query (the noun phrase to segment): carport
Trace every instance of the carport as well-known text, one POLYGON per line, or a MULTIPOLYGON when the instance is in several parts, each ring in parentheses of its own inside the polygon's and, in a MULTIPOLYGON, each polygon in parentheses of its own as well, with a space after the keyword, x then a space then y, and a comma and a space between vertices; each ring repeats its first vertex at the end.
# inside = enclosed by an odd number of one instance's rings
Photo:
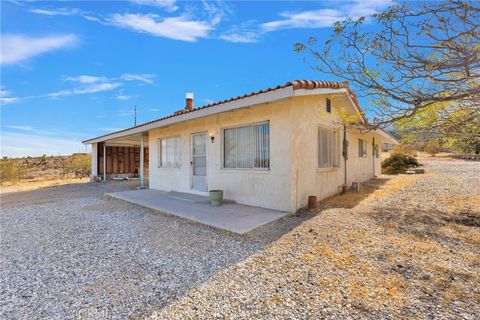
POLYGON ((119 137, 112 137, 107 140, 108 136, 99 137, 93 140, 83 141, 92 145, 92 177, 96 177, 104 181, 118 177, 127 178, 137 177, 140 178, 140 185, 143 189, 145 185, 145 180, 148 179, 148 165, 149 161, 148 142, 148 132, 143 132, 119 137))

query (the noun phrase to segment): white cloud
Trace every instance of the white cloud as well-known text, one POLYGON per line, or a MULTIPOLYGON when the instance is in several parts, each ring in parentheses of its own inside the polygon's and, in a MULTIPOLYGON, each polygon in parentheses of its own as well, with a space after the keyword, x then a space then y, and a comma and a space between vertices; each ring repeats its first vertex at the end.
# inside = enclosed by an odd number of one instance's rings
POLYGON ((230 42, 237 43, 254 43, 258 41, 260 36, 259 32, 247 31, 243 32, 239 32, 227 33, 220 35, 220 39, 230 42))
POLYGON ((3 97, 1 98, 0 99, 0 104, 5 105, 5 104, 9 104, 21 101, 19 97, 3 97))
POLYGON ((154 112, 160 111, 160 109, 156 108, 152 108, 148 110, 154 112))
POLYGON ((103 77, 84 75, 79 75, 81 76, 73 77, 65 77, 65 80, 70 81, 78 82, 86 84, 93 83, 101 81, 107 81, 107 78, 102 76, 103 77))
POLYGON ((132 0, 132 2, 142 5, 154 6, 157 7, 165 9, 167 11, 172 12, 177 11, 178 7, 175 0, 132 0))
POLYGON ((95 93, 114 90, 122 85, 119 83, 101 82, 103 83, 96 83, 90 84, 86 86, 83 86, 69 90, 64 90, 43 95, 36 97, 43 97, 56 98, 60 97, 78 95, 95 93))
POLYGON ((15 64, 41 54, 65 48, 73 47, 78 44, 79 40, 77 36, 72 34, 67 34, 65 35, 55 35, 36 38, 23 35, 1 35, 1 41, 2 42, 0 60, 1 64, 15 64))
POLYGON ((19 97, 13 97, 11 96, 11 92, 7 90, 2 86, 0 90, 0 104, 3 105, 4 105, 21 101, 19 97))
POLYGON ((65 8, 47 9, 38 8, 34 8, 27 11, 37 14, 52 16, 66 16, 77 15, 82 13, 82 11, 78 9, 65 8))
POLYGON ((33 127, 29 126, 13 125, 8 125, 5 127, 18 130, 29 131, 33 131, 34 129, 33 127))
POLYGON ((123 95, 117 95, 116 97, 118 100, 125 101, 130 99, 131 97, 132 96, 125 95, 121 94, 123 95))
POLYGON ((97 115, 94 117, 99 118, 104 118, 107 116, 103 115, 97 115))
MULTIPOLYGON (((18 102, 22 100, 38 98, 58 98, 62 97, 86 94, 90 94, 109 91, 119 88, 125 84, 125 81, 135 81, 152 84, 155 75, 151 74, 132 74, 126 73, 118 77, 95 76, 89 75, 69 76, 63 77, 64 81, 72 82, 76 85, 72 88, 44 94, 33 96, 14 97, 10 96, 11 93, 2 86, 0 92, 0 103, 3 104, 18 102)), ((120 90, 116 97, 118 100, 127 100, 131 98, 131 96, 124 94, 124 90, 120 90)))
POLYGON ((205 38, 212 29, 214 25, 210 22, 204 21, 196 21, 191 19, 185 15, 174 17, 162 18, 157 15, 151 14, 114 14, 109 20, 108 22, 113 25, 143 33, 147 33, 154 36, 164 37, 172 39, 193 42, 200 38, 205 38))
POLYGON ((122 75, 121 74, 120 79, 127 81, 139 81, 151 84, 154 82, 153 79, 156 76, 152 74, 132 74, 126 73, 122 75))
POLYGON ((337 21, 343 20, 348 17, 358 18, 362 16, 367 16, 378 12, 378 10, 385 8, 393 4, 393 1, 389 0, 357 0, 349 4, 344 4, 335 9, 329 8, 299 12, 284 12, 279 15, 284 19, 267 22, 260 25, 261 30, 266 32, 284 29, 301 28, 319 28, 330 27, 337 21))
POLYGON ((1 156, 15 157, 30 156, 37 156, 45 154, 50 155, 55 154, 60 154, 65 155, 74 153, 84 149, 83 145, 78 141, 58 138, 43 135, 22 133, 17 133, 2 131, 0 136, 1 144, 1 156))
POLYGON ((279 15, 285 19, 268 22, 261 25, 262 30, 267 31, 271 31, 283 29, 294 28, 317 28, 330 27, 337 21, 344 17, 342 12, 337 10, 331 9, 321 9, 317 10, 307 11, 296 13, 284 12, 279 15))
POLYGON ((72 91, 70 90, 63 90, 61 91, 55 92, 46 94, 42 96, 39 97, 41 97, 45 96, 46 97, 56 98, 59 97, 72 95, 72 91))
POLYGON ((107 82, 105 83, 96 83, 83 88, 74 89, 72 92, 75 94, 98 93, 97 92, 109 91, 117 88, 121 86, 121 83, 111 83, 107 82))

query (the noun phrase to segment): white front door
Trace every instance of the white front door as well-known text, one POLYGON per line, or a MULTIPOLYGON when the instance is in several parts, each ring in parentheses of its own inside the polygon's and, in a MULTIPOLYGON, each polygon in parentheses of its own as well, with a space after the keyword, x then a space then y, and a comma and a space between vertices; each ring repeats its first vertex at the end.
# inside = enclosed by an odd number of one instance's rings
POLYGON ((207 182, 207 155, 206 151, 207 139, 207 134, 205 133, 192 134, 192 189, 200 191, 208 191, 207 182))

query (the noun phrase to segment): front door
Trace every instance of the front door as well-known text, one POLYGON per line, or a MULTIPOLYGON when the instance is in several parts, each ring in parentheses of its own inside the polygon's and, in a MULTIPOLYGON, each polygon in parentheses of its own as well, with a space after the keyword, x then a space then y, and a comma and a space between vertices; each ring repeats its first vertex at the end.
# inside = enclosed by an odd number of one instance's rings
POLYGON ((207 140, 207 134, 205 133, 192 134, 192 162, 191 160, 192 168, 192 189, 200 191, 208 191, 207 182, 207 166, 206 168, 207 160, 206 148, 207 140))

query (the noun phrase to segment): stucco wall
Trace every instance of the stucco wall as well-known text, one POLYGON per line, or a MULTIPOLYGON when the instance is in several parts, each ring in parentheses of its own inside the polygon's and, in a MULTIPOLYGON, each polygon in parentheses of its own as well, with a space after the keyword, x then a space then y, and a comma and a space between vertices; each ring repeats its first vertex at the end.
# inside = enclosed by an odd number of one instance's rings
MULTIPOLYGON (((169 191, 194 192, 191 187, 191 134, 203 132, 214 136, 214 142, 207 141, 207 181, 209 189, 222 189, 226 198, 245 204, 292 212, 307 205, 308 195, 315 195, 320 199, 336 194, 344 183, 345 162, 341 154, 342 147, 343 131, 338 110, 342 108, 349 114, 354 113, 351 103, 346 96, 330 96, 332 103, 332 114, 325 111, 325 95, 300 96, 220 114, 149 131, 149 149, 150 153, 149 172, 150 176, 149 183, 150 188, 169 191), (270 170, 266 171, 243 169, 222 169, 222 129, 235 126, 257 123, 269 120, 270 126, 270 170), (327 169, 318 169, 318 125, 337 128, 339 133, 338 157, 339 161, 339 168, 327 169), (159 168, 159 139, 178 135, 181 139, 181 168, 159 168)), ((349 141, 349 159, 347 163, 347 186, 354 182, 364 182, 380 174, 380 158, 375 159, 375 171, 372 150, 372 140, 375 136, 375 143, 381 145, 383 138, 376 132, 362 133, 349 128, 346 136, 349 141), (367 141, 367 158, 358 158, 358 140, 359 136, 367 141)))
POLYGON ((164 128, 156 129, 149 132, 150 161, 149 166, 149 187, 153 189, 186 192, 194 192, 191 188, 191 135, 195 133, 206 132, 214 135, 215 139, 213 143, 208 138, 207 145, 207 181, 209 189, 224 189, 224 197, 245 204, 292 212, 291 192, 290 117, 289 99, 275 102, 224 113, 174 125, 164 128), (270 170, 266 171, 251 170, 245 169, 238 170, 222 168, 222 128, 257 123, 269 120, 270 126, 270 170), (181 168, 162 168, 158 166, 159 148, 158 139, 178 135, 181 139, 181 168))
MULTIPOLYGON (((325 106, 326 95, 315 96, 294 97, 291 102, 295 110, 295 115, 292 125, 292 134, 291 138, 292 150, 291 156, 292 160, 292 203, 296 209, 306 206, 309 195, 314 195, 321 199, 331 196, 339 192, 341 187, 344 183, 345 162, 341 155, 343 135, 343 130, 340 121, 339 109, 343 108, 347 114, 353 109, 345 96, 330 96, 332 103, 332 112, 327 114, 325 106), (339 164, 338 168, 324 169, 318 169, 318 126, 337 128, 339 135, 339 164)), ((381 144, 381 136, 374 132, 363 134, 349 128, 347 132, 347 138, 349 142, 349 158, 347 162, 347 185, 350 186, 352 182, 363 182, 375 177, 372 150, 372 138, 375 137, 375 144, 381 144), (367 158, 358 158, 358 137, 367 141, 367 158)), ((380 175, 380 157, 375 160, 375 174, 380 175)))

